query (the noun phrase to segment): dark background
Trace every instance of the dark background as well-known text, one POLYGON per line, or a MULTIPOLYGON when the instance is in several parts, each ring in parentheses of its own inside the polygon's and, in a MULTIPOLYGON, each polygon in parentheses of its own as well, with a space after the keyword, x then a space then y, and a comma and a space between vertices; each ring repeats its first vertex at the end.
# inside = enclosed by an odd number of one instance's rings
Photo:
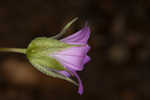
POLYGON ((85 65, 85 69, 81 72, 79 74, 83 82, 85 90, 84 94, 81 97, 77 92, 77 87, 70 83, 63 80, 48 77, 33 68, 24 55, 12 53, 0 53, 0 100, 70 100, 150 100, 150 0, 0 0, 0 47, 10 47, 25 48, 33 38, 40 36, 51 36, 59 32, 65 24, 75 17, 79 17, 79 20, 67 31, 66 36, 80 29, 83 25, 85 21, 88 21, 92 32, 89 42, 91 49, 90 54, 92 61, 85 65))

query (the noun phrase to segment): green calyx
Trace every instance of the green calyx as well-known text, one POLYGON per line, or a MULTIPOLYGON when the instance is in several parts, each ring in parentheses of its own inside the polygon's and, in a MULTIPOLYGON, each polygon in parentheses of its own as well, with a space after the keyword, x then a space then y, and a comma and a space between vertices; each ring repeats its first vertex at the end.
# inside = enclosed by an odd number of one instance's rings
POLYGON ((31 42, 28 47, 26 51, 26 53, 27 57, 32 65, 41 72, 49 76, 56 77, 62 79, 63 79, 72 83, 76 85, 78 85, 77 83, 70 78, 63 75, 58 72, 59 71, 68 71, 63 65, 59 63, 56 59, 51 57, 50 55, 53 53, 58 52, 67 48, 69 48, 73 46, 65 43, 64 43, 52 38, 40 37, 41 38, 36 38, 32 41, 31 42))
POLYGON ((46 66, 50 68, 52 68, 58 70, 65 70, 64 66, 62 65, 55 59, 50 56, 53 53, 58 52, 66 48, 71 47, 69 44, 66 44, 55 39, 43 37, 39 37, 41 38, 37 38, 32 41, 28 47, 26 51, 27 56, 31 63, 36 63, 42 66, 46 66))

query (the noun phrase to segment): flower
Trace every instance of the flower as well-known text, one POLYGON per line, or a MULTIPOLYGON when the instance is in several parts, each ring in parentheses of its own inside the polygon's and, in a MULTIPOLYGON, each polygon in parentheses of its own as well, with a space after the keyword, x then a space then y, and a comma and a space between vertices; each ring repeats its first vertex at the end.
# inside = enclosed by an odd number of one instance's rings
POLYGON ((40 71, 50 76, 56 77, 59 78, 64 79, 75 84, 78 84, 70 78, 72 77, 70 76, 74 76, 77 78, 79 87, 78 92, 80 94, 84 93, 83 92, 83 87, 82 82, 80 78, 77 73, 77 71, 82 71, 84 67, 84 63, 85 64, 90 61, 90 57, 87 54, 90 48, 88 44, 87 43, 89 38, 90 32, 90 30, 87 24, 82 28, 82 29, 72 35, 60 40, 55 39, 51 38, 42 37, 34 39, 30 44, 27 49, 26 53, 28 58, 32 65, 40 71))
POLYGON ((90 61, 90 57, 87 54, 90 48, 88 44, 87 44, 89 37, 90 33, 90 29, 87 24, 80 30, 72 35, 60 40, 55 39, 58 38, 62 36, 71 25, 71 24, 75 22, 78 18, 76 17, 65 26, 60 33, 55 36, 49 38, 47 37, 40 37, 33 39, 27 48, 0 48, 0 52, 12 52, 25 54, 30 62, 36 69, 49 76, 51 76, 57 78, 63 79, 72 83, 79 86, 78 93, 81 94, 83 93, 83 87, 82 82, 80 78, 77 73, 77 71, 82 71, 85 64, 90 61), (77 78, 78 82, 78 83, 71 79, 71 76, 75 76, 77 78))

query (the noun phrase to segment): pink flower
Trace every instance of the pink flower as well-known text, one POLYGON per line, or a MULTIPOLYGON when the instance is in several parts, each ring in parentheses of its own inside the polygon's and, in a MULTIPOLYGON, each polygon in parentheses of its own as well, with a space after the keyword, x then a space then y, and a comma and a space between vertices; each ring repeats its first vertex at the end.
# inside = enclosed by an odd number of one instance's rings
POLYGON ((57 40, 57 37, 58 38, 64 34, 69 26, 77 20, 79 18, 76 18, 71 21, 64 27, 60 33, 55 36, 51 37, 38 37, 32 40, 30 44, 29 44, 27 48, 0 48, 0 51, 3 52, 12 52, 21 53, 25 54, 31 64, 38 70, 46 75, 51 76, 55 78, 60 78, 79 86, 78 93, 81 94, 83 93, 83 85, 81 80, 77 73, 77 71, 82 71, 84 67, 84 63, 85 64, 90 61, 90 57, 87 54, 90 48, 88 44, 87 43, 89 38, 90 32, 90 30, 87 24, 80 30, 72 35, 60 40, 57 40), (77 78, 78 82, 77 84, 72 78, 71 80, 71 76, 75 76, 77 78))

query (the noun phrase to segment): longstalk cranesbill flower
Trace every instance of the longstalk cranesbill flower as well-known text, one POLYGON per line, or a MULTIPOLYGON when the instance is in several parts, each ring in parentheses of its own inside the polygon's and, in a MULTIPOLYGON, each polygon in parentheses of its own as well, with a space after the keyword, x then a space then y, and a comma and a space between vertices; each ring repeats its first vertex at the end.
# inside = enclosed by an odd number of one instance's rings
MULTIPOLYGON (((33 39, 27 48, 27 49, 7 48, 1 48, 0 51, 9 51, 21 53, 27 54, 26 55, 32 65, 37 69, 47 75, 63 79, 73 83, 79 86, 78 93, 81 94, 83 93, 83 86, 79 76, 78 77, 77 71, 82 71, 85 63, 89 62, 90 58, 87 54, 90 48, 88 44, 87 43, 89 38, 90 32, 90 30, 87 24, 82 28, 82 29, 72 35, 67 37, 63 39, 57 40, 56 37, 60 36, 66 31, 66 26, 64 29, 58 36, 51 37, 51 38, 44 37, 40 37, 33 39), (77 78, 78 82, 78 83, 71 79, 72 76, 74 76, 77 78)), ((68 27, 76 20, 72 20, 71 22, 66 25, 68 25, 67 28, 68 27)))

